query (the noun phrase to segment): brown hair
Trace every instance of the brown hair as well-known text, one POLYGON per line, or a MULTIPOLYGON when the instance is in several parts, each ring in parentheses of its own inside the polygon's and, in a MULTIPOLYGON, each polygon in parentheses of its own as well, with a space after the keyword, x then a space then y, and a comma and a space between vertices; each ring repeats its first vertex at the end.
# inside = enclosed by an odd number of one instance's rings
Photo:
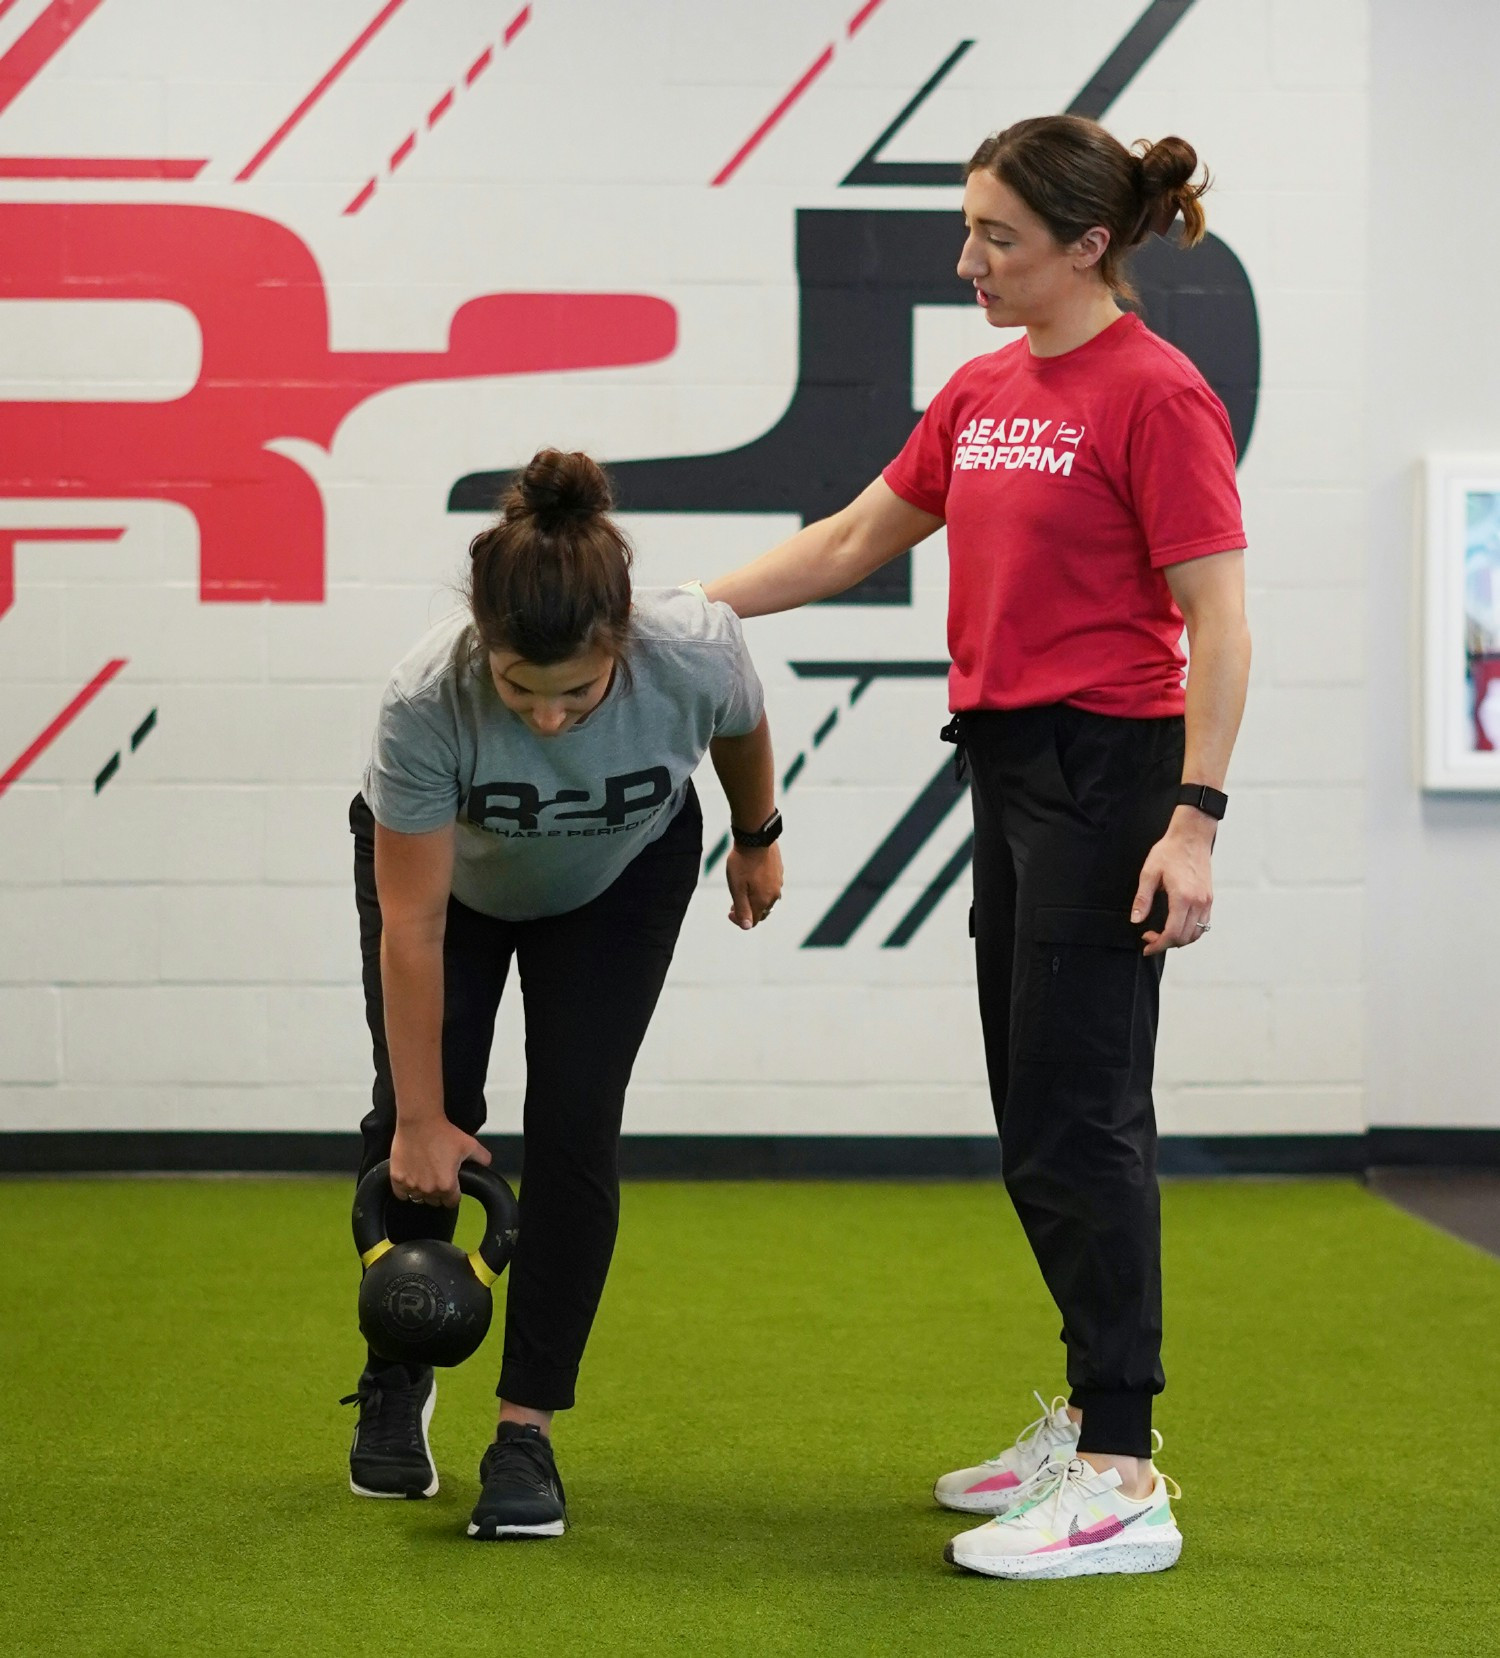
POLYGON ((1097 225, 1109 230, 1110 241, 1096 268, 1108 288, 1129 301, 1137 297, 1123 270, 1129 251, 1153 233, 1164 234, 1180 213, 1183 220, 1182 246, 1192 247, 1203 238, 1206 219, 1199 199, 1212 184, 1206 168, 1201 183, 1191 182, 1199 161, 1192 145, 1174 135, 1153 143, 1142 139, 1130 150, 1095 121, 1076 116, 1061 115, 1025 119, 983 140, 968 163, 964 177, 981 168, 992 173, 1015 192, 1046 225, 1058 244, 1069 245, 1097 225))
POLYGON ((608 513, 614 501, 609 483, 601 467, 585 453, 545 448, 538 451, 504 493, 499 521, 475 537, 470 545, 470 577, 465 591, 480 649, 513 651, 526 661, 542 665, 557 663, 598 646, 624 664, 630 633, 632 548, 608 513))

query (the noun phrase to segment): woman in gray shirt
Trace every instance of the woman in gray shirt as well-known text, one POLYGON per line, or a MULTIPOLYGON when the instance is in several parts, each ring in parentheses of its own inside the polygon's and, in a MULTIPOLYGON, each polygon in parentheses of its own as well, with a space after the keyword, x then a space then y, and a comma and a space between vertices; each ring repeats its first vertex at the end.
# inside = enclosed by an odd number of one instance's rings
MULTIPOLYGON (((385 691, 362 793, 350 804, 365 990, 376 1072, 360 1174, 389 1157, 393 1198, 386 1218, 391 1239, 453 1235, 460 1163, 491 1161, 478 1140, 496 1011, 511 959, 516 957, 525 1008, 527 1073, 520 1238, 510 1268, 497 1436, 481 1460, 482 1491, 467 1531, 477 1538, 561 1535, 567 1517, 550 1441, 553 1411, 573 1406, 576 1374, 609 1266, 618 1222, 617 1151, 626 1084, 660 992, 701 863, 701 817, 691 775, 708 752, 729 800, 735 843, 727 866, 734 924, 749 929, 767 916, 782 888, 771 747, 761 688, 733 611, 694 588, 631 592, 629 546, 614 522, 606 477, 585 454, 541 450, 506 494, 500 520, 472 542, 468 606, 436 625, 398 665, 385 691)), ((352 1490, 367 1496, 430 1496, 438 1487, 426 1433, 436 1395, 432 1370, 370 1355, 354 1396, 360 1411, 350 1458, 352 1490)))

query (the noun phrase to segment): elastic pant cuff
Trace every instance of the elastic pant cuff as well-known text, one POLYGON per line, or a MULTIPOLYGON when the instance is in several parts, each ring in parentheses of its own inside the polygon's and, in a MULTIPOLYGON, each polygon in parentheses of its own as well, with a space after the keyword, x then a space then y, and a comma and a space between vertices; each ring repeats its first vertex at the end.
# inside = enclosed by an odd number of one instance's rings
POLYGON ((562 1410, 572 1408, 575 1402, 576 1369, 562 1370, 523 1364, 507 1358, 503 1363, 496 1394, 509 1403, 537 1410, 562 1410))
POLYGON ((1153 1396, 1150 1392, 1074 1389, 1068 1402, 1083 1412, 1078 1450, 1108 1455, 1129 1456, 1149 1460, 1152 1455, 1151 1427, 1153 1396))

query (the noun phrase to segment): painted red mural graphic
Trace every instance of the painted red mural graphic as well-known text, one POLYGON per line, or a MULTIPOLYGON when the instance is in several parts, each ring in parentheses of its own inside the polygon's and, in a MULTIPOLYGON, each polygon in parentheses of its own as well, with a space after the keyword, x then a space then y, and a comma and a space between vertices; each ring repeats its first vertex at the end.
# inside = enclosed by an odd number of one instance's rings
POLYGON ((155 499, 187 506, 200 529, 200 597, 206 601, 321 601, 324 593, 324 511, 317 485, 298 464, 266 447, 274 439, 303 438, 327 447, 350 412, 385 389, 416 383, 638 364, 668 356, 676 345, 676 309, 661 298, 634 294, 494 293, 469 300, 451 318, 447 349, 440 352, 332 352, 327 299, 317 260, 299 237, 277 222, 246 212, 188 205, 10 203, 0 203, 0 300, 150 300, 180 303, 198 320, 203 342, 200 377, 188 393, 170 402, 0 402, 0 498, 155 499))

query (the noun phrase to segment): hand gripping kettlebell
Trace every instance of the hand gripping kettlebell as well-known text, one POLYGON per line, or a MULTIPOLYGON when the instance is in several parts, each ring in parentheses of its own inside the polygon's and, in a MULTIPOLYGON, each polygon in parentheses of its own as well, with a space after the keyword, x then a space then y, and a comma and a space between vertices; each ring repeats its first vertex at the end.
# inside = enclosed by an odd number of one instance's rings
POLYGON ((478 1348, 489 1328, 492 1314, 491 1287, 511 1260, 518 1234, 519 1206, 511 1188, 501 1176, 482 1166, 465 1163, 459 1169, 460 1191, 479 1200, 487 1215, 483 1240, 472 1254, 440 1239, 418 1239, 392 1244, 386 1232, 386 1206, 392 1197, 388 1159, 373 1167, 358 1185, 352 1215, 354 1242, 365 1270, 358 1298, 359 1326, 374 1353, 388 1360, 442 1366, 459 1365, 478 1348))

